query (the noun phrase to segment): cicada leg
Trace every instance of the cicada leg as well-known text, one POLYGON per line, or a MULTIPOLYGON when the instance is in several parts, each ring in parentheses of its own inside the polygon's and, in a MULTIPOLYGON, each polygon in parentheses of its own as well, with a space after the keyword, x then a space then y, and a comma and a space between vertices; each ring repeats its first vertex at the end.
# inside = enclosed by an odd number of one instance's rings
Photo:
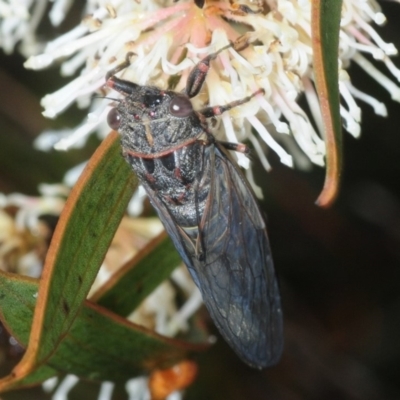
POLYGON ((225 149, 241 153, 248 155, 250 154, 250 149, 245 144, 239 143, 229 142, 223 141, 219 141, 217 142, 225 148, 225 149))
POLYGON ((208 72, 210 68, 210 62, 216 58, 222 51, 233 46, 230 44, 223 47, 217 51, 207 56, 197 63, 190 73, 188 77, 186 86, 185 93, 189 98, 195 97, 200 91, 205 81, 208 72))
POLYGON ((239 37, 236 41, 225 46, 213 53, 207 56, 197 63, 190 73, 188 77, 186 86, 185 93, 189 98, 195 97, 200 91, 205 81, 208 72, 210 68, 210 62, 216 58, 221 52, 231 47, 238 51, 245 49, 249 44, 249 37, 246 35, 242 35, 244 36, 239 37))
POLYGON ((106 73, 105 79, 107 81, 116 74, 124 69, 126 69, 131 63, 130 58, 136 54, 132 52, 128 52, 125 57, 125 61, 124 61, 106 73))
POLYGON ((111 88, 125 95, 128 95, 140 89, 140 86, 132 82, 121 79, 116 77, 115 74, 121 71, 129 66, 131 62, 130 59, 135 53, 129 51, 126 55, 125 60, 109 71, 107 73, 105 78, 106 80, 106 85, 111 88))
POLYGON ((266 92, 262 89, 260 89, 255 92, 249 96, 246 97, 239 100, 236 100, 224 105, 216 106, 209 106, 202 109, 198 111, 198 112, 206 118, 209 118, 221 115, 223 113, 233 108, 241 105, 246 103, 251 100, 255 96, 264 94, 266 92))
MULTIPOLYGON (((205 107, 197 112, 206 118, 211 118, 220 115, 225 112, 233 108, 241 105, 251 100, 255 96, 264 94, 264 90, 260 89, 251 95, 241 99, 229 103, 225 105, 219 106, 213 106, 205 107)), ((247 155, 250 153, 249 149, 246 145, 239 143, 228 142, 222 141, 218 141, 218 143, 228 150, 239 152, 247 155)))

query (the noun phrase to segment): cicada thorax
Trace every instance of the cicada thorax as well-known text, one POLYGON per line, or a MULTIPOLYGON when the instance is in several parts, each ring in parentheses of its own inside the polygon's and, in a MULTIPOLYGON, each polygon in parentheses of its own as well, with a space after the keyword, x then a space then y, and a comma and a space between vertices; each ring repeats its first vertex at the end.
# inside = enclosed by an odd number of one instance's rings
POLYGON ((156 155, 152 154, 151 157, 137 156, 132 152, 125 150, 123 154, 142 182, 158 195, 170 212, 177 224, 182 227, 197 227, 202 218, 207 199, 209 192, 211 177, 210 159, 209 154, 210 150, 209 145, 205 145, 200 141, 195 141, 185 146, 179 147, 165 154, 156 155))

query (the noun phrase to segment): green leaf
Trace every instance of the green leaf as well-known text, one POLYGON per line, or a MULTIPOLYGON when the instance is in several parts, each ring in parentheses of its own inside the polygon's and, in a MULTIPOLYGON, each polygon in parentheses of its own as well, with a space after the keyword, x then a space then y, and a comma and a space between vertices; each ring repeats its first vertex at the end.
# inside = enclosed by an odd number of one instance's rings
POLYGON ((137 184, 137 180, 120 154, 119 136, 113 131, 102 143, 90 160, 84 172, 73 189, 61 215, 48 252, 40 285, 37 305, 27 350, 21 362, 14 369, 12 375, 15 379, 21 379, 40 365, 44 365, 68 332, 76 317, 98 271, 128 203, 137 184))
POLYGON ((164 231, 163 233, 154 239, 141 251, 108 280, 105 285, 101 288, 91 297, 91 301, 95 302, 119 315, 125 316, 130 314, 159 284, 169 277, 172 271, 181 263, 181 259, 174 246, 164 231))
MULTIPOLYGON (((48 371, 54 375, 57 372, 71 373, 92 380, 107 380, 117 382, 123 382, 156 367, 160 368, 169 367, 186 356, 189 350, 203 350, 208 346, 191 344, 163 337, 130 322, 86 300, 81 311, 73 323, 71 328, 53 354, 47 358, 46 365, 39 366, 23 379, 11 385, 7 389, 19 387, 30 383, 41 373, 46 380, 50 376, 43 373, 48 371)), ((37 280, 12 274, 0 272, 0 296, 1 300, 0 317, 12 334, 23 346, 28 343, 29 329, 32 321, 38 287, 37 280)))
POLYGON ((334 200, 337 195, 339 188, 342 158, 342 133, 341 128, 338 67, 338 56, 340 23, 342 4, 342 0, 312 0, 312 41, 314 57, 314 61, 315 81, 319 98, 325 131, 326 155, 326 176, 323 190, 317 200, 317 204, 324 207, 329 206, 334 200))
POLYGON ((39 343, 34 343, 37 360, 43 359, 52 353, 62 338, 67 333, 91 287, 134 190, 137 185, 136 178, 122 157, 118 135, 111 135, 96 151, 72 192, 62 213, 51 244, 46 261, 39 290, 38 306, 35 312, 34 329, 32 334, 39 343))
MULTIPOLYGON (((18 275, 11 274, 1 271, 0 274, 0 318, 3 324, 6 328, 23 347, 26 347, 28 342, 36 300, 38 286, 37 281, 32 285, 33 279, 22 277, 18 275), (24 285, 22 280, 24 280, 28 283, 24 285)), ((20 384, 28 386, 32 385, 39 384, 45 380, 56 375, 57 371, 49 366, 45 365, 38 368, 31 374, 26 377, 20 384)))

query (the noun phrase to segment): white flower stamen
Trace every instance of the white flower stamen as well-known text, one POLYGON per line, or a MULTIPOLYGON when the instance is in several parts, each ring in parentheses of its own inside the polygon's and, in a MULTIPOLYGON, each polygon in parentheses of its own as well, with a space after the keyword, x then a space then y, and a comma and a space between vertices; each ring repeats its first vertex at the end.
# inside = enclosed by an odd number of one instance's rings
POLYGON ((348 106, 349 110, 349 112, 352 117, 356 122, 360 122, 361 120, 361 111, 360 107, 358 107, 353 97, 350 93, 347 87, 344 82, 340 81, 339 84, 339 90, 341 95, 344 99, 348 106))
POLYGON ((282 163, 288 166, 293 167, 293 161, 291 156, 273 139, 271 135, 266 128, 257 118, 252 116, 247 118, 250 123, 260 135, 267 144, 279 157, 282 163))
POLYGON ((73 0, 56 0, 58 1, 54 1, 54 4, 49 13, 49 17, 51 22, 54 26, 59 26, 64 19, 69 10, 73 4, 73 0))
POLYGON ((359 53, 354 53, 353 59, 362 69, 379 83, 383 87, 390 93, 392 99, 399 102, 400 100, 400 88, 392 81, 382 73, 370 62, 364 57, 359 53))
POLYGON ((353 86, 350 82, 346 82, 345 84, 347 87, 350 93, 356 98, 368 104, 373 108, 375 113, 378 115, 385 117, 387 116, 387 109, 384 103, 383 103, 379 101, 373 97, 359 90, 353 86))
POLYGON ((253 133, 249 133, 249 138, 252 143, 255 150, 263 166, 266 171, 270 171, 272 169, 271 166, 266 157, 263 149, 262 149, 260 144, 258 140, 253 133))
POLYGON ((113 382, 109 382, 105 381, 106 382, 102 382, 101 385, 99 395, 98 394, 97 400, 111 400, 115 384, 113 382))
POLYGON ((314 121, 317 127, 319 132, 321 132, 322 138, 324 134, 324 128, 321 111, 319 102, 317 94, 313 85, 310 79, 305 78, 303 81, 304 89, 307 101, 314 121))
POLYGON ((357 138, 360 136, 361 130, 360 124, 356 121, 350 113, 342 106, 340 106, 340 113, 341 117, 345 120, 345 127, 348 132, 354 137, 357 138))
POLYGON ((77 376, 73 375, 67 375, 60 383, 52 397, 52 400, 68 400, 68 394, 73 387, 79 382, 79 378, 77 376))

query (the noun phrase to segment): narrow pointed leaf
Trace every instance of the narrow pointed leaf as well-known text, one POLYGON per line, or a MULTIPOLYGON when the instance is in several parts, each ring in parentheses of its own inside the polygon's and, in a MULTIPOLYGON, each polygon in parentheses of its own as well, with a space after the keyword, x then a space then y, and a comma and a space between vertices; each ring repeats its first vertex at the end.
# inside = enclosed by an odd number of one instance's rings
POLYGON ((27 350, 22 360, 14 369, 12 375, 17 379, 21 379, 39 365, 44 365, 68 332, 79 311, 96 275, 136 185, 136 179, 123 159, 120 155, 120 147, 117 134, 113 132, 100 146, 89 162, 84 172, 73 189, 61 216, 48 252, 39 290, 37 305, 27 350))
MULTIPOLYGON (((21 380, 12 382, 7 378, 0 381, 0 387, 2 391, 40 382, 36 379, 42 374, 44 380, 50 376, 44 372, 57 373, 55 372, 71 373, 87 379, 123 382, 131 378, 155 368, 162 368, 170 366, 185 357, 189 350, 203 350, 209 346, 192 344, 163 337, 130 322, 86 300, 80 312, 74 321, 71 328, 53 354, 47 358, 46 365, 38 366, 21 380)), ((21 344, 26 345, 28 341, 29 328, 32 321, 38 287, 38 280, 7 273, 0 273, 0 296, 1 300, 0 315, 2 321, 21 344)))
POLYGON ((317 200, 317 204, 323 207, 329 206, 334 200, 338 193, 340 180, 342 152, 342 140, 339 91, 338 84, 338 55, 340 20, 342 4, 342 0, 312 0, 312 36, 314 60, 315 81, 319 98, 325 131, 326 155, 326 176, 323 190, 317 200))

